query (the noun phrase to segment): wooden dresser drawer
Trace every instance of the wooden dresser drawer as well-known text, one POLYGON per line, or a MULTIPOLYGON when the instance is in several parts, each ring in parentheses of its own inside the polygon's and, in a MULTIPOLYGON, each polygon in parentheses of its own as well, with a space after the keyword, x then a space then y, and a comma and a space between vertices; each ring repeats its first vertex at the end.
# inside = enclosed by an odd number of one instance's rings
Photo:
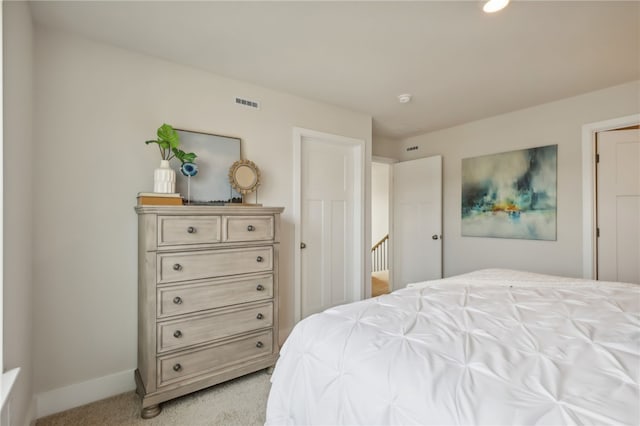
POLYGON ((219 339, 237 334, 272 326, 273 322, 273 303, 265 304, 244 309, 205 315, 183 319, 158 323, 157 343, 159 352, 178 349, 219 339))
POLYGON ((231 216, 223 218, 223 225, 226 232, 226 236, 225 240, 229 242, 252 241, 257 241, 272 240, 274 237, 274 220, 273 216, 231 216))
POLYGON ((191 351, 164 357, 158 358, 158 379, 160 387, 185 378, 201 375, 252 359, 271 354, 273 350, 273 339, 272 330, 252 335, 207 348, 191 351))
POLYGON ((231 279, 212 281, 196 284, 184 284, 161 287, 157 290, 158 310, 157 314, 159 318, 190 313, 242 303, 245 303, 269 299, 273 298, 273 275, 269 274, 243 279, 231 279))
POLYGON ((158 216, 158 246, 209 243, 215 243, 220 241, 221 220, 219 216, 158 216))
POLYGON ((265 272, 273 270, 273 246, 268 246, 237 249, 231 249, 158 254, 158 283, 164 283, 218 277, 240 274, 265 272))

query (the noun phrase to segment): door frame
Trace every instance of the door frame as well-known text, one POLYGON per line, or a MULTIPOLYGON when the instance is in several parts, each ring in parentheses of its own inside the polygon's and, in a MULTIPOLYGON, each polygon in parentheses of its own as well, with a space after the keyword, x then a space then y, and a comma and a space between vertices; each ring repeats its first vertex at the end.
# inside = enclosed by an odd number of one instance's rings
POLYGON ((597 256, 596 243, 597 245, 596 232, 596 155, 596 136, 598 132, 610 130, 632 126, 640 124, 640 114, 634 114, 626 116, 582 125, 582 176, 583 188, 582 193, 583 197, 583 277, 589 279, 595 279, 596 275, 597 256))
POLYGON ((362 298, 364 293, 365 261, 365 153, 366 144, 364 140, 302 128, 293 127, 293 208, 294 232, 294 324, 301 320, 301 298, 302 294, 301 267, 301 253, 300 249, 301 239, 302 203, 301 189, 302 145, 305 138, 316 138, 328 141, 335 144, 343 144, 354 148, 356 163, 353 176, 357 179, 354 183, 354 219, 352 256, 355 262, 353 279, 354 283, 353 294, 362 298))

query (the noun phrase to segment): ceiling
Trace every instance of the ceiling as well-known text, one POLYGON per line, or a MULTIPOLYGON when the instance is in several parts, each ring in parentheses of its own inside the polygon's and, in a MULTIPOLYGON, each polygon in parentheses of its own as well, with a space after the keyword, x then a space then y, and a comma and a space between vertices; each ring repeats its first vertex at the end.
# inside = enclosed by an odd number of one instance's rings
POLYGON ((128 49, 210 71, 220 75, 358 111, 373 116, 374 136, 396 139, 436 130, 634 80, 640 79, 640 1, 513 1, 506 9, 493 15, 484 14, 478 1, 397 1, 287 1, 283 2, 209 1, 111 1, 31 2, 31 9, 36 24, 65 30, 128 49), (409 103, 399 104, 398 95, 406 93, 414 95, 409 103))

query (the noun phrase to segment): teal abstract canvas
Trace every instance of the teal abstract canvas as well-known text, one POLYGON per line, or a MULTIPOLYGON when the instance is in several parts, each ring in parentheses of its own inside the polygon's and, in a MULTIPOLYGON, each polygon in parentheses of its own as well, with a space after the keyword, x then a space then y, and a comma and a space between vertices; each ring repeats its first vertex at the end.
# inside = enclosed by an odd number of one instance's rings
POLYGON ((471 158, 462 159, 462 177, 461 228, 463 236, 549 240, 556 240, 557 191, 557 144, 471 158))

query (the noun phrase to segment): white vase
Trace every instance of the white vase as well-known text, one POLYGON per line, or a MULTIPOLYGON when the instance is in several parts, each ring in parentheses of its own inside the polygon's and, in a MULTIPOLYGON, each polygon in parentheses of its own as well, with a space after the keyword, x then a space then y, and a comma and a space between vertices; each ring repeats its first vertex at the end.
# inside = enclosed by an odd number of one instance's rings
POLYGON ((175 193, 176 174, 174 170, 169 166, 169 160, 161 160, 160 167, 154 170, 154 192, 159 193, 175 193))

